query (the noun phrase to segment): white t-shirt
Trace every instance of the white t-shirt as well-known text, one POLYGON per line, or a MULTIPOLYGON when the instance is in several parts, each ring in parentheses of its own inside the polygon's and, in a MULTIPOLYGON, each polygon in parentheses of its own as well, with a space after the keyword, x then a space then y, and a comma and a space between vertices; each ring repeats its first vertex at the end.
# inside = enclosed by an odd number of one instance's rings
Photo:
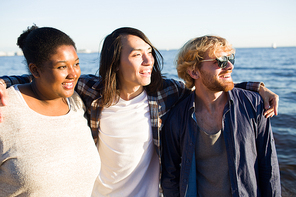
POLYGON ((93 192, 93 197, 102 196, 110 196, 114 197, 118 196, 123 197, 131 196, 148 197, 157 197, 159 190, 159 161, 153 142, 152 133, 147 95, 144 90, 140 95, 133 99, 128 101, 121 99, 119 101, 116 105, 104 109, 101 114, 100 125, 99 140, 97 145, 102 162, 100 174, 96 181, 93 192))

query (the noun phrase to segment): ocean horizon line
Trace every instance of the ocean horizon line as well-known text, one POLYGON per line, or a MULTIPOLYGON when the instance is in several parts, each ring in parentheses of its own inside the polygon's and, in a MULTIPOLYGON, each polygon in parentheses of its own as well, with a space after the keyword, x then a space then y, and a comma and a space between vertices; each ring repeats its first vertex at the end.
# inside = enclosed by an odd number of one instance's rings
MULTIPOLYGON (((296 46, 272 46, 270 47, 233 47, 236 49, 258 49, 262 48, 263 49, 270 48, 274 49, 279 48, 295 48, 296 46)), ((11 51, 7 52, 3 51, 0 51, 0 57, 15 56, 23 56, 23 55, 22 51, 11 51)), ((86 54, 96 53, 100 53, 100 51, 87 49, 81 49, 77 50, 77 53, 86 54)), ((157 49, 160 51, 172 51, 179 50, 180 48, 178 49, 157 49)))

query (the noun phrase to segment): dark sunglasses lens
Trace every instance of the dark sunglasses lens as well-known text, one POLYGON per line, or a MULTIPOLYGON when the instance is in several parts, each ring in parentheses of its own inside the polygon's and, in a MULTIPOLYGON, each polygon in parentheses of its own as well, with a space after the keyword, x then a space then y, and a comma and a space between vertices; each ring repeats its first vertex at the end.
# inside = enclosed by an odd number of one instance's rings
POLYGON ((228 61, 226 60, 227 61, 223 61, 221 64, 221 68, 225 68, 227 65, 228 61))
POLYGON ((235 59, 234 53, 233 55, 232 53, 229 57, 225 56, 223 56, 219 58, 217 58, 219 68, 220 66, 220 68, 224 68, 228 65, 227 64, 229 60, 232 64, 233 65, 234 65, 235 59))
POLYGON ((218 59, 217 58, 218 64, 218 66, 221 68, 225 68, 227 66, 228 60, 224 60, 222 61, 218 59))
POLYGON ((235 59, 229 59, 229 60, 232 64, 233 66, 235 62, 235 59))
POLYGON ((224 56, 220 57, 216 59, 218 62, 218 66, 221 68, 225 68, 227 66, 228 58, 227 56, 224 56))
POLYGON ((234 65, 235 61, 235 55, 233 53, 232 56, 231 54, 229 58, 228 58, 230 62, 234 65))

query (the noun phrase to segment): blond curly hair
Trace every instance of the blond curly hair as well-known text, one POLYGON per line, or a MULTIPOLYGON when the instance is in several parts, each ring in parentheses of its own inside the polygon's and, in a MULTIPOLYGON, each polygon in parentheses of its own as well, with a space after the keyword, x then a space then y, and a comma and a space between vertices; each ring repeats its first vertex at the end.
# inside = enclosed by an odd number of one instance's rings
POLYGON ((186 87, 190 89, 194 87, 194 80, 187 72, 187 68, 191 68, 195 70, 201 68, 201 62, 204 58, 206 52, 209 57, 214 59, 217 58, 217 54, 223 51, 229 53, 235 53, 235 51, 231 44, 224 38, 218 36, 214 36, 206 35, 207 36, 198 37, 194 39, 188 41, 180 50, 177 57, 177 68, 178 76, 185 81, 186 87))

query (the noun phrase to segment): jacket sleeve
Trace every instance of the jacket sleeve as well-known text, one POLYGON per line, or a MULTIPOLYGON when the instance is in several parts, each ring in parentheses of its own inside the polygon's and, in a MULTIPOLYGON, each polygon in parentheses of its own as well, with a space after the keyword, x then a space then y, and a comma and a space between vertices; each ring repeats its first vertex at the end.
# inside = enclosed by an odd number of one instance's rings
POLYGON ((162 171, 161 182, 164 195, 164 196, 173 197, 179 197, 180 195, 180 190, 179 186, 180 178, 180 163, 181 165, 180 143, 179 136, 176 128, 179 128, 173 123, 176 123, 173 118, 169 118, 169 119, 165 125, 164 125, 162 134, 163 144, 162 165, 162 171))
POLYGON ((261 113, 258 119, 258 134, 256 142, 257 142, 258 159, 259 169, 259 178, 258 185, 260 189, 262 196, 281 196, 281 191, 280 176, 279 167, 276 150, 275 143, 271 127, 270 118, 265 118, 263 115, 263 107, 260 108, 261 113))

